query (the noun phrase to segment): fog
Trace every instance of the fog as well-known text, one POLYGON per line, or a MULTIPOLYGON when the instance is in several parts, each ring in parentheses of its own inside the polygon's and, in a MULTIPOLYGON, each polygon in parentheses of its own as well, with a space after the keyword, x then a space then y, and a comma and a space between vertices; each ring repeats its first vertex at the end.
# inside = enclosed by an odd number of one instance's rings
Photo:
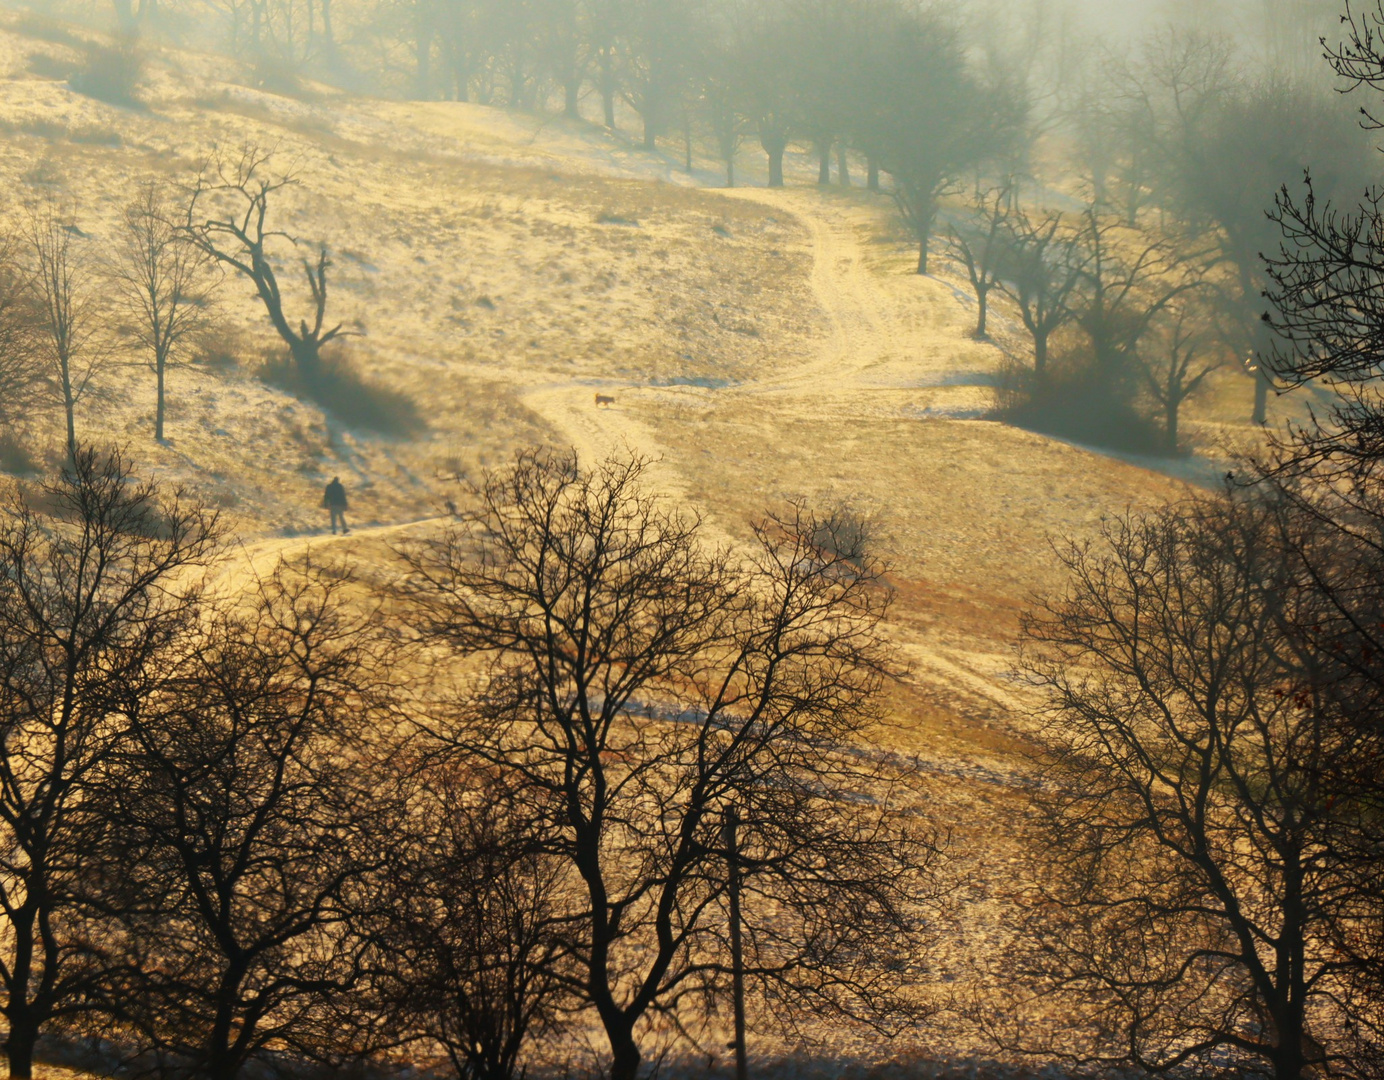
POLYGON ((1384 187, 1380 185, 1384 7, 1325 0, 964 0, 40 0, 0 6, 0 1043, 11 1077, 189 1080, 520 1080, 856 1077, 866 1080, 1378 1080, 1384 1070, 1384 187))

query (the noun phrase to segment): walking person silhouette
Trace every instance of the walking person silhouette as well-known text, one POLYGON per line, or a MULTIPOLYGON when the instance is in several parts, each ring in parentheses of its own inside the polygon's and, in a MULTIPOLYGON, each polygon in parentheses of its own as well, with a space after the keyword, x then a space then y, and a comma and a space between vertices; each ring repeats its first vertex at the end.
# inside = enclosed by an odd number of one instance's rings
POLYGON ((350 533, 345 518, 345 512, 348 508, 348 504, 345 490, 338 477, 333 477, 331 481, 325 488, 322 505, 329 510, 332 535, 336 534, 338 521, 343 535, 350 533))

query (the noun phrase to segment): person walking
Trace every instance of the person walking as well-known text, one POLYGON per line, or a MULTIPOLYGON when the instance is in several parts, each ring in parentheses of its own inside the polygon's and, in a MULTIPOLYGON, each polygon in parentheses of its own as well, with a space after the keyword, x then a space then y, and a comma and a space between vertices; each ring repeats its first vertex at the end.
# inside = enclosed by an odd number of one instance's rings
POLYGON ((332 535, 336 534, 338 521, 341 526, 342 535, 349 534, 344 514, 348 508, 348 504, 345 490, 338 477, 333 477, 331 481, 325 488, 322 505, 329 510, 330 514, 332 535))

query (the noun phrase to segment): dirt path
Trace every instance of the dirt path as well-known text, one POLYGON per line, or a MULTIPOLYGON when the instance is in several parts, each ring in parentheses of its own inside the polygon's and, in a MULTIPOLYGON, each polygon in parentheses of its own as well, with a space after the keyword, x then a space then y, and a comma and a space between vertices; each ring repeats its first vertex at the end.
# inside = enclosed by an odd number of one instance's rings
POLYGON ((235 544, 212 572, 208 585, 219 592, 236 593, 248 590, 258 582, 270 576, 281 562, 301 556, 329 555, 334 549, 348 547, 363 540, 376 540, 445 523, 449 519, 433 517, 380 526, 353 529, 347 534, 318 533, 287 537, 270 537, 235 544))
MULTIPOLYGON (((939 351, 938 336, 943 339, 943 366, 948 370, 956 366, 953 352, 944 347, 949 334, 938 334, 926 316, 939 308, 955 308, 955 298, 950 287, 933 279, 920 279, 913 291, 924 295, 924 317, 919 325, 905 326, 900 320, 896 303, 881 290, 881 279, 869 267, 861 235, 869 235, 874 225, 867 209, 850 203, 830 203, 813 190, 725 189, 725 197, 755 201, 798 218, 811 234, 814 258, 810 284, 832 328, 812 359, 786 370, 717 390, 558 383, 520 390, 524 404, 541 416, 578 452, 579 458, 599 458, 624 447, 666 462, 676 456, 663 446, 652 426, 639 419, 638 411, 621 408, 622 400, 638 403, 671 392, 698 394, 728 407, 751 405, 787 416, 795 415, 808 404, 803 398, 829 402, 834 412, 895 411, 938 382, 918 360, 939 351), (616 395, 616 405, 612 408, 597 408, 593 395, 598 390, 616 395), (847 402, 863 395, 870 404, 847 402)), ((674 469, 664 469, 669 494, 684 493, 674 469)))

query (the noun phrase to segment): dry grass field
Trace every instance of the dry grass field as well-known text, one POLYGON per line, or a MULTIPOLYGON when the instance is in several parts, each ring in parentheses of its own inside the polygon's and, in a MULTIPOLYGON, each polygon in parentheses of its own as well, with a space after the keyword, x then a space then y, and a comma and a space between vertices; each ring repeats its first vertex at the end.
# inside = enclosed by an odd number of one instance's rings
MULTIPOLYGON (((12 210, 46 190, 61 190, 94 252, 112 239, 121 205, 141 176, 188 180, 214 147, 269 146, 302 184, 272 210, 281 228, 335 253, 329 314, 361 330, 344 351, 364 375, 413 397, 425 427, 416 437, 388 438, 342 427, 320 409, 261 383, 255 368, 277 344, 245 283, 226 280, 211 359, 171 374, 168 443, 152 441, 152 377, 135 356, 119 356, 78 418, 86 435, 124 443, 143 470, 186 485, 225 509, 240 544, 231 575, 307 552, 379 563, 400 531, 430 529, 456 484, 445 477, 500 464, 521 444, 572 446, 586 460, 626 449, 660 459, 655 474, 665 492, 705 518, 710 535, 735 544, 764 509, 797 497, 818 508, 845 504, 870 520, 897 594, 889 631, 912 672, 891 698, 890 749, 916 755, 935 779, 932 801, 969 882, 944 981, 960 991, 1003 945, 1003 908, 1023 791, 1026 690, 1012 671, 1019 616, 1032 595, 1061 585, 1051 542, 1092 536, 1102 519, 1185 494, 1188 480, 1218 475, 1227 443, 1248 438, 1249 380, 1228 372, 1188 418, 1200 457, 1176 462, 1128 461, 983 419, 1002 350, 969 338, 974 306, 956 266, 939 257, 935 276, 917 277, 886 197, 807 185, 804 162, 787 190, 716 190, 710 169, 681 175, 672 156, 644 154, 597 128, 463 105, 354 100, 325 91, 306 102, 237 86, 232 69, 212 56, 154 55, 140 111, 86 99, 43 71, 73 58, 66 46, 26 34, 0 15, 0 175, 12 210), (321 486, 335 474, 349 487, 356 534, 326 538, 321 486), (616 398, 611 408, 595 408, 596 391, 616 398)), ((996 341, 1018 349, 1020 328, 1001 304, 994 316, 996 341)), ((41 417, 37 430, 58 439, 57 417, 41 417)))

